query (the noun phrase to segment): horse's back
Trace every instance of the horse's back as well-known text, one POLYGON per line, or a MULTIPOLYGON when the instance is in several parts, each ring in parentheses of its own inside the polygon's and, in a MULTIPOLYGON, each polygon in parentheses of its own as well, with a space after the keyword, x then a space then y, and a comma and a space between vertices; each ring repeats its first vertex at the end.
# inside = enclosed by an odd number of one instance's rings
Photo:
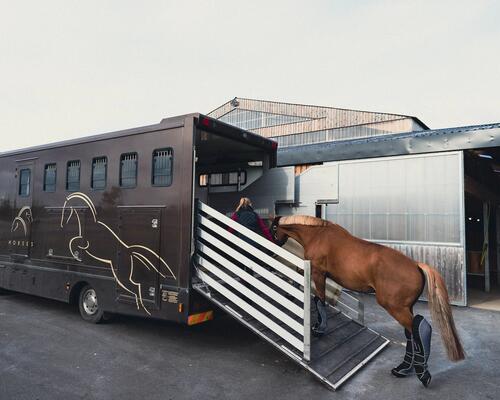
POLYGON ((331 272, 336 275, 344 282, 346 287, 350 285, 363 286, 367 283, 376 290, 382 287, 395 285, 402 281, 421 282, 421 276, 416 262, 398 250, 353 236, 343 228, 337 229, 338 225, 324 228, 330 232, 326 239, 330 241, 329 260, 331 272))

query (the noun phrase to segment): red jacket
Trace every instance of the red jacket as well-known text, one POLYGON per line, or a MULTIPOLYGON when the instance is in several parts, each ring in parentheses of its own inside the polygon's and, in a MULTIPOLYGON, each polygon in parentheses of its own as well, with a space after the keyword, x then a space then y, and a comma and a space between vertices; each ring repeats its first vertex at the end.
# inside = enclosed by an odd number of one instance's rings
MULTIPOLYGON (((252 210, 250 209, 248 210, 244 210, 244 211, 253 213, 256 220, 257 225, 261 232, 260 233, 269 240, 273 242, 275 242, 274 241, 270 232, 268 228, 261 218, 252 210)), ((242 224, 244 226, 252 230, 252 231, 256 231, 257 230, 250 226, 246 226, 245 222, 239 220, 239 217, 237 212, 236 212, 232 214, 231 219, 242 224)), ((234 229, 230 228, 229 227, 229 232, 234 232, 234 229)), ((258 233, 260 232, 255 232, 258 233)))

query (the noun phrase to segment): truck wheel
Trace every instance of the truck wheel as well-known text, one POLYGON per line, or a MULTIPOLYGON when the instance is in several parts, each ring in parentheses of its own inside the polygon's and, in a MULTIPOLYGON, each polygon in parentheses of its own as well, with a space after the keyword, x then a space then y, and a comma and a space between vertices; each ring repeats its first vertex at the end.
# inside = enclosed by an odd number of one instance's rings
POLYGON ((80 292, 79 299, 79 310, 81 315, 84 320, 95 324, 99 323, 103 321, 104 313, 101 307, 99 306, 98 301, 97 293, 93 287, 87 284, 80 292))

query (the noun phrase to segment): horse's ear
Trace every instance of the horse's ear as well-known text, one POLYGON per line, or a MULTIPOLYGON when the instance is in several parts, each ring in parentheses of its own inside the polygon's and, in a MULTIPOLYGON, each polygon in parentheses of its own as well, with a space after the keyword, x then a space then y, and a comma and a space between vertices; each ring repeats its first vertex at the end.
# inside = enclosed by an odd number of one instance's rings
POLYGON ((61 216, 60 227, 63 228, 64 226, 64 221, 67 203, 68 201, 66 200, 63 205, 61 212, 61 216))

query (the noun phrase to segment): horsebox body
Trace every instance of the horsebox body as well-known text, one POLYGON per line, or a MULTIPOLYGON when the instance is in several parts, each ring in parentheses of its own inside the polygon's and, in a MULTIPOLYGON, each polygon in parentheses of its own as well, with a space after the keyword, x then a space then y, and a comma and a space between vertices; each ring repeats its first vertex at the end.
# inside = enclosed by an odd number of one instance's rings
POLYGON ((271 141, 198 114, 189 114, 163 120, 158 124, 8 152, 0 155, 0 288, 68 302, 77 302, 80 290, 89 284, 99 293, 99 305, 107 312, 137 315, 194 324, 210 319, 212 314, 207 302, 191 290, 191 266, 194 198, 208 189, 199 185, 199 176, 216 171, 224 180, 231 171, 243 170, 250 160, 259 163, 261 169, 275 166, 276 148, 271 141))

